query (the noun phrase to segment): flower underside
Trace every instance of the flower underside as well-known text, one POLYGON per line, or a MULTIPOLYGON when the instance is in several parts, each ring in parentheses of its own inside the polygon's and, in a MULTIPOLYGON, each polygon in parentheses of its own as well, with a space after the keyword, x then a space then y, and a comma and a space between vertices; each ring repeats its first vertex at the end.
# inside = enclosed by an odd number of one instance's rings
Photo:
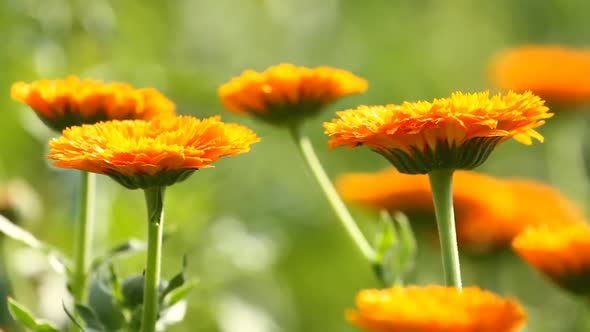
POLYGON ((137 120, 112 121, 67 128, 61 137, 50 142, 50 158, 56 160, 54 164, 60 167, 78 169, 107 175, 129 188, 143 188, 155 186, 165 186, 186 179, 195 169, 211 167, 212 163, 225 156, 233 156, 249 151, 250 145, 260 140, 250 129, 239 125, 222 123, 218 117, 214 117, 201 120, 187 116, 179 116, 149 121, 137 120))
POLYGON ((248 114, 272 124, 284 126, 293 126, 318 113, 327 105, 344 96, 364 92, 368 87, 367 81, 344 70, 327 67, 319 67, 315 68, 299 67, 289 64, 282 64, 268 68, 265 72, 258 72, 251 70, 244 71, 241 76, 234 78, 219 88, 219 95, 223 104, 228 110, 240 114, 248 114))
POLYGON ((81 80, 76 77, 72 76, 64 80, 41 80, 30 83, 18 82, 12 85, 11 92, 12 98, 30 106, 45 124, 56 131, 61 131, 67 127, 95 123, 102 121, 114 120, 141 119, 145 120, 157 117, 174 116, 175 104, 153 88, 135 89, 128 84, 115 82, 107 83, 95 80, 81 80))
POLYGON ((421 174, 440 169, 471 169, 478 166, 486 160, 496 145, 512 137, 524 144, 531 144, 533 138, 542 141, 543 137, 533 129, 544 124, 544 120, 552 116, 542 100, 530 93, 520 94, 510 92, 504 96, 498 95, 490 97, 488 92, 469 94, 457 92, 449 98, 439 99, 429 102, 404 103, 400 105, 370 106, 361 106, 355 109, 337 112, 338 118, 324 124, 325 131, 331 138, 329 145, 333 148, 340 146, 356 147, 364 145, 383 155, 404 173, 421 174))

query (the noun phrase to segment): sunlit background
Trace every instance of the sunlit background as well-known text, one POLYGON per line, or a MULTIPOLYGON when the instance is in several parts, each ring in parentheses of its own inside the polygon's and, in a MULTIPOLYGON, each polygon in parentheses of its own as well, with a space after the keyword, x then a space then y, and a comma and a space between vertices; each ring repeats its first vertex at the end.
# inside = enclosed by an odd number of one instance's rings
MULTIPOLYGON (((335 111, 363 104, 379 104, 444 97, 457 90, 472 92, 494 88, 489 81, 488 64, 496 53, 506 48, 531 43, 587 46, 589 1, 533 0, 459 1, 427 0, 399 1, 385 0, 181 0, 159 1, 119 0, 1 0, 0 5, 0 63, 3 119, 0 123, 0 179, 4 184, 15 177, 32 185, 39 199, 20 193, 26 214, 21 224, 37 236, 69 253, 72 249, 72 221, 76 211, 78 172, 53 168, 46 159, 48 138, 52 135, 29 109, 9 99, 12 82, 70 76, 129 82, 136 87, 155 87, 176 102, 178 113, 201 117, 220 114, 225 121, 242 123, 255 130, 263 139, 247 154, 217 162, 216 168, 197 171, 190 179, 167 190, 167 197, 163 276, 170 277, 181 269, 183 254, 188 258, 188 274, 200 281, 189 297, 186 321, 170 327, 170 331, 271 332, 297 332, 355 331, 344 319, 345 310, 352 307, 358 289, 378 286, 372 272, 345 234, 293 147, 287 132, 223 110, 216 93, 218 86, 247 69, 261 70, 283 61, 306 66, 327 65, 352 71, 370 82, 368 93, 343 99, 306 124, 305 131, 310 135, 327 170, 333 179, 344 172, 379 170, 389 166, 383 157, 362 149, 328 151, 321 123, 333 118, 335 111)), ((573 331, 579 308, 576 301, 541 277, 510 251, 481 256, 465 255, 462 266, 466 285, 476 284, 504 295, 516 297, 525 305, 530 319, 526 331, 573 331)), ((501 145, 480 171, 499 176, 523 176, 554 182, 569 198, 580 204, 588 202, 586 184, 578 169, 568 170, 576 155, 577 123, 555 121, 539 131, 564 131, 554 141, 527 147, 511 141, 501 145), (552 145, 565 153, 560 165, 568 176, 553 173, 545 150, 552 145)), ((66 300, 64 279, 53 272, 42 256, 4 238, 4 269, 12 281, 13 295, 39 315, 56 322, 66 321, 61 302, 66 300)), ((145 212, 142 192, 124 189, 106 177, 99 177, 97 253, 130 237, 145 239, 145 212)), ((407 283, 438 284, 443 282, 436 240, 419 242, 419 260, 407 283)), ((115 267, 122 277, 141 273, 144 256, 139 254, 117 260, 115 267)), ((367 234, 374 233, 376 216, 371 211, 353 208, 367 234)))

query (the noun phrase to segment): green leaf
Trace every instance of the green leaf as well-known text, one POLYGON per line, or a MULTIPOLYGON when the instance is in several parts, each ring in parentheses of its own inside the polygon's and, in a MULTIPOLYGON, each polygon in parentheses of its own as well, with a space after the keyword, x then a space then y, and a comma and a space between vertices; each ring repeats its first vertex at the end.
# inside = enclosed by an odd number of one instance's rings
POLYGON ((137 253, 145 250, 146 246, 145 242, 137 239, 130 239, 118 245, 117 245, 109 250, 104 254, 95 258, 91 264, 91 270, 94 271, 98 269, 102 265, 109 262, 114 259, 121 256, 126 255, 137 253))
POLYGON ((399 230, 399 236, 401 244, 400 246, 398 256, 397 254, 398 265, 402 274, 406 273, 413 267, 416 254, 417 250, 416 240, 409 221, 406 215, 401 212, 395 212, 394 219, 397 223, 399 230))
POLYGON ((19 242, 47 256, 51 266, 57 273, 64 274, 68 271, 67 262, 64 255, 49 245, 39 240, 29 232, 13 223, 2 215, 0 215, 0 232, 14 240, 19 242))
POLYGON ((172 278, 169 282, 167 286, 164 290, 161 295, 161 299, 162 299, 168 294, 175 289, 180 287, 184 284, 186 280, 184 271, 182 271, 172 278))
POLYGON ((131 309, 142 306, 144 295, 144 275, 134 275, 128 277, 124 279, 121 285, 121 290, 122 292, 124 305, 131 309))
POLYGON ((185 270, 186 272, 187 264, 188 264, 186 255, 183 256, 182 265, 182 270, 169 281, 166 287, 160 296, 160 301, 161 303, 166 296, 168 294, 175 289, 181 287, 186 281, 185 270))
POLYGON ((398 235, 393 222, 392 218, 386 210, 382 210, 380 216, 380 223, 381 228, 376 235, 374 242, 374 246, 375 252, 377 256, 376 258, 377 262, 382 263, 386 261, 390 257, 392 252, 394 248, 398 243, 398 235))
POLYGON ((72 323, 73 323, 79 328, 82 330, 84 330, 84 328, 81 324, 76 318, 67 308, 65 304, 65 303, 62 302, 62 307, 64 311, 72 323))
POLYGON ((123 300, 123 296, 121 288, 121 283, 119 278, 115 270, 113 264, 109 265, 109 279, 111 287, 111 291, 113 296, 117 301, 122 302, 123 300))
POLYGON ((198 283, 198 279, 188 279, 183 285, 176 288, 172 290, 164 297, 163 302, 164 307, 169 307, 177 303, 185 298, 190 292, 198 283))
POLYGON ((100 321, 97 317, 94 311, 90 308, 81 304, 76 303, 75 307, 77 312, 81 318, 86 324, 86 328, 98 331, 105 331, 104 325, 100 321))
POLYGON ((111 288, 114 287, 107 279, 100 278, 95 280, 91 283, 88 298, 88 307, 92 309, 97 318, 107 331, 117 331, 125 325, 125 319, 122 296, 120 299, 115 297, 114 292, 111 288))
POLYGON ((20 304, 13 299, 9 297, 7 298, 8 308, 11 314, 14 319, 20 322, 28 328, 36 332, 60 332, 57 328, 52 325, 49 322, 42 319, 37 319, 33 316, 31 312, 27 310, 24 306, 20 304))

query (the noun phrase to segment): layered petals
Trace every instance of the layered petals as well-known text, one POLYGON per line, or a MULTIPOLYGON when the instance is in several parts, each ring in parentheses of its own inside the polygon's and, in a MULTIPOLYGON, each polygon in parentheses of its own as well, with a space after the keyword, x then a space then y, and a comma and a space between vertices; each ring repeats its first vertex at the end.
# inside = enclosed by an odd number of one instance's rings
POLYGON ((535 128, 544 124, 544 120, 552 116, 540 98, 528 92, 521 94, 510 92, 505 95, 490 96, 488 92, 469 94, 458 92, 448 98, 436 99, 432 102, 406 102, 400 105, 370 106, 361 106, 355 109, 337 112, 338 118, 324 124, 326 134, 330 136, 329 147, 334 148, 340 146, 354 147, 364 145, 385 156, 400 172, 412 174, 423 174, 438 169, 471 169, 483 163, 497 144, 512 137, 524 144, 531 144, 533 139, 544 140, 535 128))
POLYGON ((131 119, 151 119, 157 117, 174 115, 175 104, 153 88, 135 89, 128 84, 115 82, 109 83, 96 80, 81 80, 73 75, 63 80, 41 80, 30 83, 17 82, 12 85, 11 92, 11 97, 15 100, 30 106, 36 113, 50 128, 59 131, 71 126, 95 123, 101 121, 131 119))
POLYGON ((62 137, 51 140, 49 158, 54 159, 56 166, 109 175, 119 181, 132 181, 124 185, 128 187, 144 187, 158 184, 167 185, 186 178, 186 172, 201 168, 210 167, 212 163, 225 156, 232 156, 249 151, 250 145, 260 140, 250 129, 240 125, 222 123, 219 117, 213 117, 202 120, 188 116, 180 116, 150 121, 135 120, 112 121, 67 128, 62 137))
MULTIPOLYGON (((453 188, 453 197, 457 222, 457 236, 462 247, 475 251, 485 251, 496 248, 508 246, 515 236, 530 225, 553 224, 568 224, 583 217, 582 211, 559 192, 549 185, 533 180, 514 178, 501 179, 470 171, 456 171, 454 175, 453 188)), ((429 180, 426 175, 407 175, 391 169, 373 173, 351 173, 340 176, 336 182, 337 189, 345 201, 380 209, 398 210, 408 213, 424 212, 434 215, 434 209, 429 180)))
POLYGON ((345 70, 326 67, 309 68, 305 67, 299 67, 289 64, 282 64, 268 68, 262 73, 251 70, 244 71, 241 76, 234 78, 219 88, 219 95, 224 106, 230 111, 241 114, 248 114, 258 117, 262 120, 281 125, 291 125, 317 113, 325 106, 344 96, 364 92, 368 85, 367 81, 345 70))
POLYGON ((559 46, 528 45, 507 50, 497 55, 492 62, 490 70, 494 84, 502 88, 518 91, 531 91, 552 103, 571 104, 585 102, 590 102, 590 49, 578 49, 559 46))
POLYGON ((362 290, 356 297, 356 309, 347 311, 346 317, 354 325, 366 331, 377 332, 509 332, 516 331, 525 323, 526 315, 521 305, 511 299, 504 299, 494 294, 475 287, 468 287, 460 291, 455 288, 439 286, 418 287, 414 286, 408 288, 398 287, 386 289, 372 289, 362 290))
POLYGON ((559 285, 575 294, 589 296, 590 292, 590 226, 583 222, 573 222, 566 225, 543 225, 536 227, 529 227, 513 240, 513 249, 526 261, 559 285))

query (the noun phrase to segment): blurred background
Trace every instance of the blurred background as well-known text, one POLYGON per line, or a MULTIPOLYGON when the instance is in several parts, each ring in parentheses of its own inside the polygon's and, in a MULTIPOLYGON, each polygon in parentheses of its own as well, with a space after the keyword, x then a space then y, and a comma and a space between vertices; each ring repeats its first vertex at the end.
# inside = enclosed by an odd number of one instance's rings
MULTIPOLYGON (((494 54, 506 48, 532 43, 587 46, 589 1, 533 0, 472 1, 468 0, 367 0, 181 0, 159 1, 121 0, 1 0, 0 5, 0 28, 3 47, 0 60, 3 119, 0 123, 0 181, 5 184, 15 178, 30 184, 38 195, 18 194, 24 203, 21 225, 42 239, 70 253, 72 249, 72 222, 77 207, 78 172, 53 168, 46 159, 48 140, 52 136, 31 111, 8 97, 12 82, 70 76, 128 82, 137 87, 155 87, 177 103, 177 112, 202 117, 221 114, 225 121, 242 123, 255 130, 263 139, 247 154, 219 161, 214 169, 199 170, 188 180, 172 187, 167 191, 166 220, 167 239, 164 246, 164 277, 172 277, 181 267, 183 254, 188 258, 188 275, 199 279, 199 286, 191 293, 185 321, 171 327, 169 331, 270 332, 295 332, 356 331, 344 321, 344 310, 352 308, 357 290, 378 286, 372 272, 345 234, 295 150, 287 132, 223 110, 217 96, 217 87, 247 69, 263 70, 282 61, 305 66, 327 65, 352 71, 370 82, 368 93, 342 99, 306 125, 306 133, 310 135, 331 178, 345 172, 374 171, 389 167, 385 159, 365 149, 328 151, 321 123, 334 117, 335 111, 363 104, 382 104, 444 97, 457 90, 472 92, 494 88, 489 81, 488 65, 494 54)), ((580 305, 508 251, 482 256, 464 255, 463 270, 466 285, 477 284, 501 294, 518 298, 527 307, 529 322, 526 331, 574 331, 580 305)), ((61 305, 65 287, 63 278, 52 272, 44 258, 18 244, 3 238, 2 272, 12 280, 12 294, 39 315, 57 322, 66 320, 61 305)), ((128 238, 146 238, 143 193, 124 189, 106 177, 99 177, 98 224, 96 246, 97 253, 128 238)), ((542 143, 527 147, 511 141, 501 145, 478 171, 498 176, 522 176, 549 181, 542 143)), ((435 241, 420 241, 418 262, 407 283, 428 284, 443 282, 435 241)), ((585 183, 562 178, 556 186, 577 204, 587 203, 585 183)), ((122 277, 142 272, 143 254, 117 260, 115 267, 122 277)), ((375 231, 375 213, 358 207, 352 210, 369 236, 375 231)), ((565 151, 577 145, 563 145, 565 151)))

